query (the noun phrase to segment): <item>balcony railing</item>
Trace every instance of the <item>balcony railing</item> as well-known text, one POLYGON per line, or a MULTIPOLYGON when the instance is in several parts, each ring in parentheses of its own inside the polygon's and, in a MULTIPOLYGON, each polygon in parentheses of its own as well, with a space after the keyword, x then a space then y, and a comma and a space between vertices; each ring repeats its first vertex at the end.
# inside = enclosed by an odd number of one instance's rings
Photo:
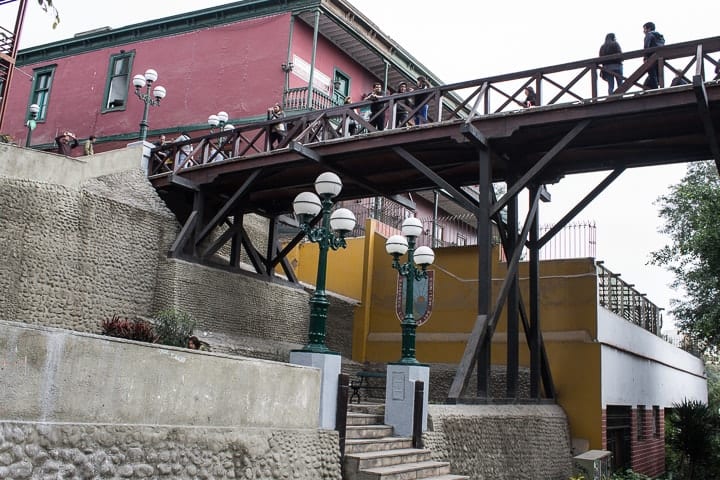
POLYGON ((310 108, 308 105, 308 87, 301 87, 299 88, 292 88, 287 90, 284 95, 283 103, 286 113, 296 110, 304 111, 305 110, 324 110, 339 105, 326 93, 318 89, 314 88, 310 108))
POLYGON ((598 296, 600 305, 630 322, 656 335, 661 336, 662 320, 662 309, 647 299, 645 295, 637 291, 632 284, 627 283, 619 278, 621 274, 616 274, 607 269, 600 261, 596 263, 598 282, 598 296))

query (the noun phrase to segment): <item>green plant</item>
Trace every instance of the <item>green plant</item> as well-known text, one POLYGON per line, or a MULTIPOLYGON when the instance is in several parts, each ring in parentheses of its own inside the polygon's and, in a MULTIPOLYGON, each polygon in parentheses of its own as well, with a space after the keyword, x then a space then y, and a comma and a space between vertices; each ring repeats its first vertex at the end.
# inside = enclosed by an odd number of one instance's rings
POLYGON ((609 478, 612 480, 649 480, 652 478, 643 474, 635 472, 631 469, 627 469, 621 472, 616 472, 609 478))
POLYGON ((103 335, 119 338, 154 343, 159 339, 155 332, 152 324, 144 320, 138 319, 129 319, 114 315, 111 319, 107 319, 103 321, 101 326, 103 335))
POLYGON ((717 429, 720 424, 717 414, 706 404, 696 400, 684 399, 681 403, 673 403, 673 408, 667 418, 667 429, 666 444, 674 453, 669 459, 673 461, 672 469, 677 471, 681 478, 689 480, 712 478, 712 472, 716 472, 720 462, 718 458, 718 440, 717 429))
POLYGON ((158 342, 166 345, 182 347, 187 347, 189 337, 192 336, 196 323, 193 317, 187 313, 173 309, 166 309, 156 314, 153 319, 155 330, 159 338, 158 342))

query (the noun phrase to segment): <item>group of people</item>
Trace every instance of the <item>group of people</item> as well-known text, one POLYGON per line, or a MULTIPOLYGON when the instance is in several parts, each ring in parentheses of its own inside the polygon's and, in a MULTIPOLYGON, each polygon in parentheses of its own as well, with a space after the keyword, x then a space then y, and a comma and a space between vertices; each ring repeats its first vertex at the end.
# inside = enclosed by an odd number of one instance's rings
MULTIPOLYGON (((58 148, 58 153, 67 156, 72 156, 72 149, 76 148, 80 144, 77 138, 71 131, 65 130, 54 139, 58 148)), ((96 140, 96 136, 92 135, 84 142, 83 149, 85 156, 94 155, 94 144, 96 140)))
MULTIPOLYGON (((419 92, 431 87, 426 77, 419 76, 414 87, 410 87, 407 82, 403 81, 398 84, 395 94, 402 95, 412 92, 418 92, 414 95, 405 96, 396 102, 396 111, 394 124, 389 128, 397 128, 428 123, 429 99, 431 94, 419 92), (410 115, 416 107, 419 107, 412 117, 410 115)), ((382 100, 387 97, 383 92, 382 82, 374 82, 370 93, 362 94, 361 101, 371 100, 369 106, 361 107, 357 113, 378 131, 382 131, 388 126, 386 102, 382 100)), ((360 132, 362 128, 354 120, 350 120, 348 126, 348 134, 353 135, 360 132)), ((353 104, 352 98, 349 96, 345 98, 344 104, 353 104)))
MULTIPOLYGON (((624 79, 623 74, 623 64, 621 59, 615 59, 601 63, 600 77, 608 83, 608 95, 611 95, 615 90, 617 84, 618 88, 624 79)), ((652 22, 646 22, 643 26, 644 40, 643 49, 649 49, 665 45, 665 40, 663 35, 656 31, 656 25, 652 22)), ((622 50, 618 42, 614 33, 608 33, 599 51, 599 57, 622 54, 622 50)), ((657 89, 659 86, 659 68, 656 61, 647 71, 647 76, 643 84, 645 89, 657 89)), ((678 75, 671 83, 672 86, 688 83, 682 75, 678 75)), ((652 54, 646 54, 643 58, 644 62, 649 60, 652 54)))

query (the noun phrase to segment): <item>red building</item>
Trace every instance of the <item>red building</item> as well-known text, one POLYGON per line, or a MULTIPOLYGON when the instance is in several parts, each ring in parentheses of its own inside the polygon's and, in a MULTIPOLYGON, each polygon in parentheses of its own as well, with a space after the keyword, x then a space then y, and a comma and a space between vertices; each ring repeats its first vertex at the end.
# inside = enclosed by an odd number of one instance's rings
POLYGON ((30 104, 40 105, 36 129, 32 134, 32 146, 50 150, 58 133, 70 129, 80 140, 94 134, 97 138, 96 151, 112 149, 138 139, 145 103, 135 98, 132 78, 152 67, 159 74, 155 84, 166 87, 167 93, 160 106, 149 109, 149 141, 164 133, 170 139, 183 131, 208 130, 207 117, 222 110, 229 114, 228 122, 235 125, 265 118, 268 107, 277 102, 284 104, 287 113, 323 108, 342 103, 347 95, 359 102, 362 93, 371 91, 373 81, 381 81, 391 92, 400 81, 415 82, 417 75, 425 75, 435 86, 441 82, 407 52, 376 28, 370 20, 344 0, 264 0, 252 2, 238 2, 119 28, 87 32, 66 40, 22 50, 17 57, 17 66, 32 74, 32 82, 16 77, 8 90, 6 115, 0 130, 13 136, 17 143, 25 143, 30 104))

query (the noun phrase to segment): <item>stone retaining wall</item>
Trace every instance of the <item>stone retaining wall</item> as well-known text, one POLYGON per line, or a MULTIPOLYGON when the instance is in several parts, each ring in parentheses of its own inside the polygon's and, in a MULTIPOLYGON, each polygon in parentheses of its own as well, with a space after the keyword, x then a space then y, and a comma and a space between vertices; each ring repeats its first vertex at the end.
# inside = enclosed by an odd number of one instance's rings
POLYGON ((552 405, 429 405, 428 431, 423 434, 424 447, 431 450, 434 459, 450 461, 453 473, 468 475, 473 479, 512 480, 518 479, 533 480, 567 480, 572 473, 570 435, 566 416, 560 406, 552 405))
POLYGON ((163 426, 37 423, 0 421, 0 480, 72 478, 83 479, 189 479, 297 480, 341 480, 337 432, 325 430, 304 430, 221 428, 196 428, 163 426))
MULTIPOLYGON (((0 289, 6 293, 0 297, 0 318, 99 334, 101 321, 116 315, 149 317, 166 308, 176 308, 192 314, 198 321, 198 331, 215 332, 232 337, 253 337, 265 340, 270 350, 273 341, 302 345, 307 342, 310 294, 302 288, 280 283, 269 283, 251 275, 243 275, 174 259, 168 259, 166 255, 180 227, 139 167, 90 179, 79 173, 62 185, 0 175, 0 245, 0 289)), ((329 313, 327 345, 346 356, 351 356, 352 302, 332 298, 329 313)), ((267 220, 248 215, 244 220, 248 232, 262 241, 266 236, 267 220)), ((53 162, 67 162, 67 172, 85 167, 89 164, 51 155, 53 162)), ((5 152, 0 151, 0 168, 7 160, 5 152)))

